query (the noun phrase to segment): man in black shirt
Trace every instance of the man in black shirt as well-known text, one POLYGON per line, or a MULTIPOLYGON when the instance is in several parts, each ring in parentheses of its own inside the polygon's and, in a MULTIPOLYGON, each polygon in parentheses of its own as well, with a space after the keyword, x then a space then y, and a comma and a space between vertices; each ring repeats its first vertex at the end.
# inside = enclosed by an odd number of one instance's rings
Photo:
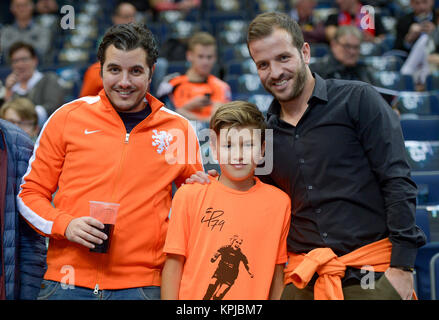
MULTIPOLYGON (((275 13, 265 13, 256 17, 249 26, 247 41, 250 53, 256 65, 260 79, 265 89, 275 97, 267 115, 268 128, 273 129, 273 171, 267 176, 260 176, 262 181, 277 186, 290 195, 292 202, 292 219, 287 243, 290 258, 287 267, 296 273, 295 258, 307 254, 308 263, 318 265, 306 288, 300 289, 291 283, 287 285, 283 294, 283 299, 313 299, 314 285, 331 277, 331 286, 339 293, 336 298, 345 299, 411 299, 413 291, 413 279, 412 272, 418 247, 425 243, 425 235, 415 224, 416 186, 410 177, 410 169, 406 160, 403 137, 398 117, 375 89, 365 82, 330 79, 325 80, 309 70, 310 51, 309 44, 305 43, 299 25, 285 14, 275 13), (358 257, 358 252, 363 252, 364 261, 375 260, 355 268, 346 263, 335 277, 324 270, 341 264, 354 254, 358 257), (333 258, 323 262, 314 260, 311 254, 332 251, 333 258), (363 269, 369 264, 376 268, 376 273, 365 275, 363 269), (381 244, 386 242, 388 246, 381 250, 381 244), (378 257, 384 257, 382 262, 376 263, 378 257), (364 279, 366 275, 370 276, 365 283, 364 279)), ((188 181, 205 181, 202 173, 188 181)), ((307 266, 301 269, 310 272, 307 266)), ((293 279, 287 271, 287 278, 293 279)))
MULTIPOLYGON (((273 129, 273 170, 269 176, 261 177, 265 181, 279 187, 290 195, 292 202, 292 219, 288 241, 288 250, 294 254, 307 253, 316 248, 330 248, 339 257, 388 237, 392 245, 388 260, 390 266, 382 277, 382 273, 376 272, 375 279, 386 281, 388 289, 399 295, 384 295, 378 288, 378 281, 375 290, 365 290, 359 295, 348 297, 345 288, 356 285, 359 289, 362 275, 359 269, 348 268, 342 281, 345 298, 366 298, 370 299, 395 298, 410 299, 413 292, 413 279, 411 271, 416 257, 417 248, 425 243, 425 236, 415 224, 416 186, 410 177, 410 169, 405 157, 404 143, 399 120, 394 112, 371 86, 362 82, 338 80, 323 80, 318 74, 312 74, 308 66, 310 55, 309 45, 304 42, 300 27, 286 15, 275 13, 264 13, 255 18, 250 25, 247 40, 250 53, 256 65, 262 84, 275 98, 267 114, 268 127, 273 129)), ((302 293, 307 290, 312 292, 313 279, 305 290, 299 290, 290 283, 285 289, 284 298, 306 297, 302 293)))

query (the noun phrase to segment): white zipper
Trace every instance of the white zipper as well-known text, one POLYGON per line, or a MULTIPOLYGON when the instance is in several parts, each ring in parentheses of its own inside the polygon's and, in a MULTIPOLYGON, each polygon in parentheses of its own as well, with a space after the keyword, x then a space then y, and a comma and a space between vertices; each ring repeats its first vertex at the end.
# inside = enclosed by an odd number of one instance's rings
POLYGON ((129 140, 130 134, 128 133, 126 133, 125 140, 126 145, 127 144, 129 140))

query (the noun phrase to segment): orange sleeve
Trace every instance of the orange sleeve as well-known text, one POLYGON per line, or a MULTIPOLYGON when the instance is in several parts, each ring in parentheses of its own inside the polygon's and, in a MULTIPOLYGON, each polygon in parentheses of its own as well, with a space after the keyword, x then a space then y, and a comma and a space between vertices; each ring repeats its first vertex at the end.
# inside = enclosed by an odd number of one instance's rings
MULTIPOLYGON (((182 170, 179 176, 175 181, 178 188, 185 182, 185 180, 198 171, 204 171, 204 170, 198 137, 193 127, 190 122, 186 120, 186 131, 187 133, 186 138, 184 159, 184 163, 182 167, 182 170)), ((181 162, 181 159, 177 160, 181 162)))
POLYGON ((193 186, 189 185, 186 185, 178 189, 173 198, 168 229, 167 235, 163 251, 170 254, 178 254, 187 257, 187 249, 190 232, 189 213, 188 209, 190 206, 188 205, 190 190, 193 186))
POLYGON ((60 238, 64 238, 65 230, 73 217, 66 212, 55 208, 51 205, 52 195, 56 190, 58 185, 58 180, 63 166, 65 155, 65 146, 63 136, 64 127, 66 123, 68 114, 64 112, 64 108, 60 108, 49 118, 41 132, 39 137, 35 145, 34 152, 30 160, 28 169, 22 180, 19 193, 17 197, 18 208, 21 214, 29 224, 31 224, 36 231, 45 236, 60 238))
POLYGON ((284 213, 284 221, 282 229, 282 233, 280 239, 278 253, 277 257, 276 264, 283 264, 287 262, 288 261, 287 248, 287 239, 290 228, 291 218, 291 202, 290 198, 286 194, 287 199, 286 203, 286 207, 284 213))
POLYGON ((102 79, 100 75, 100 64, 101 63, 97 62, 93 64, 87 69, 87 70, 84 75, 83 84, 80 93, 79 97, 89 96, 93 96, 98 95, 99 91, 103 88, 102 79))
POLYGON ((219 79, 218 80, 213 87, 213 92, 211 98, 213 102, 225 103, 231 101, 231 91, 230 87, 227 83, 223 82, 222 81, 221 83, 219 79))

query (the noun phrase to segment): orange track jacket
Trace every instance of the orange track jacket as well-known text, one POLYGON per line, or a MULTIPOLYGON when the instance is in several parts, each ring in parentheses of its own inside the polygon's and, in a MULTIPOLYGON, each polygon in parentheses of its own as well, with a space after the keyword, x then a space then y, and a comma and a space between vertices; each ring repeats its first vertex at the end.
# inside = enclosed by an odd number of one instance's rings
POLYGON ((22 216, 40 233, 50 237, 47 259, 48 268, 45 279, 96 289, 118 289, 145 286, 160 285, 161 271, 165 258, 162 251, 167 230, 171 199, 172 182, 175 181, 178 187, 189 176, 199 170, 203 170, 197 137, 189 122, 184 118, 165 108, 161 102, 149 94, 145 97, 153 112, 127 135, 123 122, 102 90, 98 96, 80 98, 59 108, 47 121, 37 141, 27 172, 23 178, 20 192, 17 198, 22 216), (120 203, 109 254, 91 253, 88 248, 65 239, 65 231, 72 219, 89 215, 89 200, 120 203), (58 189, 56 195, 51 206, 52 195, 58 189))

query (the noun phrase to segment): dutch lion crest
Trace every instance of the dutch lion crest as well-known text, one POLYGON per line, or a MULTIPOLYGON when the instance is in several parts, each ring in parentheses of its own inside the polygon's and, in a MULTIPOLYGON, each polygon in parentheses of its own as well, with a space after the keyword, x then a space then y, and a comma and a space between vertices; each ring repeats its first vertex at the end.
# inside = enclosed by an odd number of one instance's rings
POLYGON ((153 130, 152 140, 153 139, 152 145, 156 147, 157 147, 157 151, 160 155, 164 150, 167 150, 169 146, 173 139, 172 135, 165 131, 161 131, 153 130))

